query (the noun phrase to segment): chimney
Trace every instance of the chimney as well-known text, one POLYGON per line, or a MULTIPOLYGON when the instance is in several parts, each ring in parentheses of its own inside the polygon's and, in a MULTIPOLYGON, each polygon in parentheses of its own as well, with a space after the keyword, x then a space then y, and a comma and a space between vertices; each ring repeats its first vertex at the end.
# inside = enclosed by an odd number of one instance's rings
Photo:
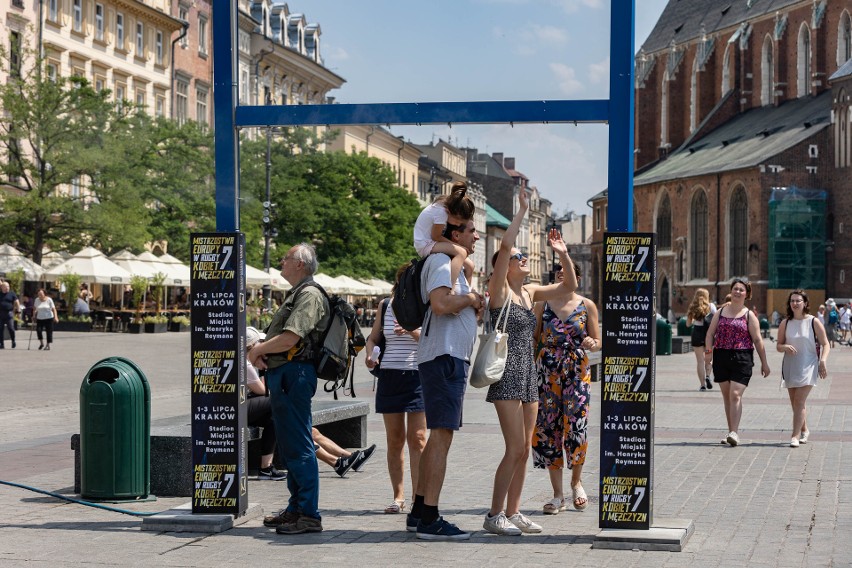
POLYGON ((492 158, 502 166, 503 166, 503 156, 504 156, 502 152, 494 152, 496 153, 492 153, 492 158))
POLYGON ((513 157, 506 157, 503 161, 504 168, 508 170, 515 170, 515 158, 513 157))

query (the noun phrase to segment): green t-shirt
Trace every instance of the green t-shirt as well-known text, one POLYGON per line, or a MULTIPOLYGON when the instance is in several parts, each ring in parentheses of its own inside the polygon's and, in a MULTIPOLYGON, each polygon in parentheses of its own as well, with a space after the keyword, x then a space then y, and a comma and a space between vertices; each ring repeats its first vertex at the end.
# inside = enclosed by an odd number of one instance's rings
POLYGON ((329 306, 322 292, 315 286, 305 284, 314 280, 308 277, 290 290, 285 296, 282 306, 273 317, 267 332, 267 340, 275 337, 288 330, 303 339, 290 352, 269 354, 267 360, 267 367, 272 368, 279 367, 293 358, 299 358, 308 344, 318 345, 322 334, 328 326, 329 320, 329 306))

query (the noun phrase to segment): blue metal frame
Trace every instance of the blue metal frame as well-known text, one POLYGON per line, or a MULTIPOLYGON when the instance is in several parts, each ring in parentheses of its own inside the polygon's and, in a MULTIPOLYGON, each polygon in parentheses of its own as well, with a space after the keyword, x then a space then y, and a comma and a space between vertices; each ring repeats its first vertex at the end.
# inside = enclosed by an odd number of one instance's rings
POLYGON ((337 105, 265 106, 239 106, 237 92, 237 2, 233 0, 213 0, 215 136, 217 231, 239 231, 239 128, 257 126, 288 126, 366 124, 383 124, 540 123, 609 122, 608 209, 607 227, 611 231, 632 231, 634 153, 634 70, 635 0, 611 0, 610 95, 609 100, 408 103, 337 105))

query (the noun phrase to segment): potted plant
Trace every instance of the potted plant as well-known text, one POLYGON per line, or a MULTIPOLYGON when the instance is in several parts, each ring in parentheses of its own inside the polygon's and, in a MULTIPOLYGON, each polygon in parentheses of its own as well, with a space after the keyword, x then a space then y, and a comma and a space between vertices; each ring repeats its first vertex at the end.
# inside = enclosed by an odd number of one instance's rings
POLYGON ((131 277, 130 283, 132 294, 132 298, 136 311, 132 322, 128 324, 128 332, 133 333, 141 333, 143 329, 142 324, 141 312, 143 307, 143 300, 148 287, 148 279, 142 276, 136 275, 131 277))
POLYGON ((92 319, 86 315, 66 315, 54 324, 54 331, 90 332, 92 329, 92 319))
POLYGON ((154 316, 147 316, 143 318, 144 329, 145 333, 165 333, 168 329, 168 318, 164 315, 156 315, 154 316))
POLYGON ((168 329, 171 332, 182 332, 189 331, 190 319, 186 316, 174 316, 169 324, 168 329))
POLYGON ((82 276, 72 272, 67 272, 58 278, 59 282, 64 286, 65 290, 66 311, 69 318, 73 315, 74 306, 77 299, 76 296, 82 282, 82 276))

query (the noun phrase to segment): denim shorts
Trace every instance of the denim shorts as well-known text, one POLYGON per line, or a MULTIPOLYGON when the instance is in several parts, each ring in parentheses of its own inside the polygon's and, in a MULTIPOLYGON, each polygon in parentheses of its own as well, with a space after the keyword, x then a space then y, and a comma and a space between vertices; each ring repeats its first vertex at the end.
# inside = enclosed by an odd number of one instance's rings
POLYGON ((400 413, 423 412, 424 408, 422 385, 417 370, 407 370, 387 369, 381 368, 379 374, 375 398, 375 411, 380 414, 391 413, 400 413))
POLYGON ((444 429, 457 430, 463 425, 463 403, 466 385, 469 363, 449 355, 442 355, 431 361, 418 364, 420 379, 422 386, 426 420, 428 429, 444 429))

